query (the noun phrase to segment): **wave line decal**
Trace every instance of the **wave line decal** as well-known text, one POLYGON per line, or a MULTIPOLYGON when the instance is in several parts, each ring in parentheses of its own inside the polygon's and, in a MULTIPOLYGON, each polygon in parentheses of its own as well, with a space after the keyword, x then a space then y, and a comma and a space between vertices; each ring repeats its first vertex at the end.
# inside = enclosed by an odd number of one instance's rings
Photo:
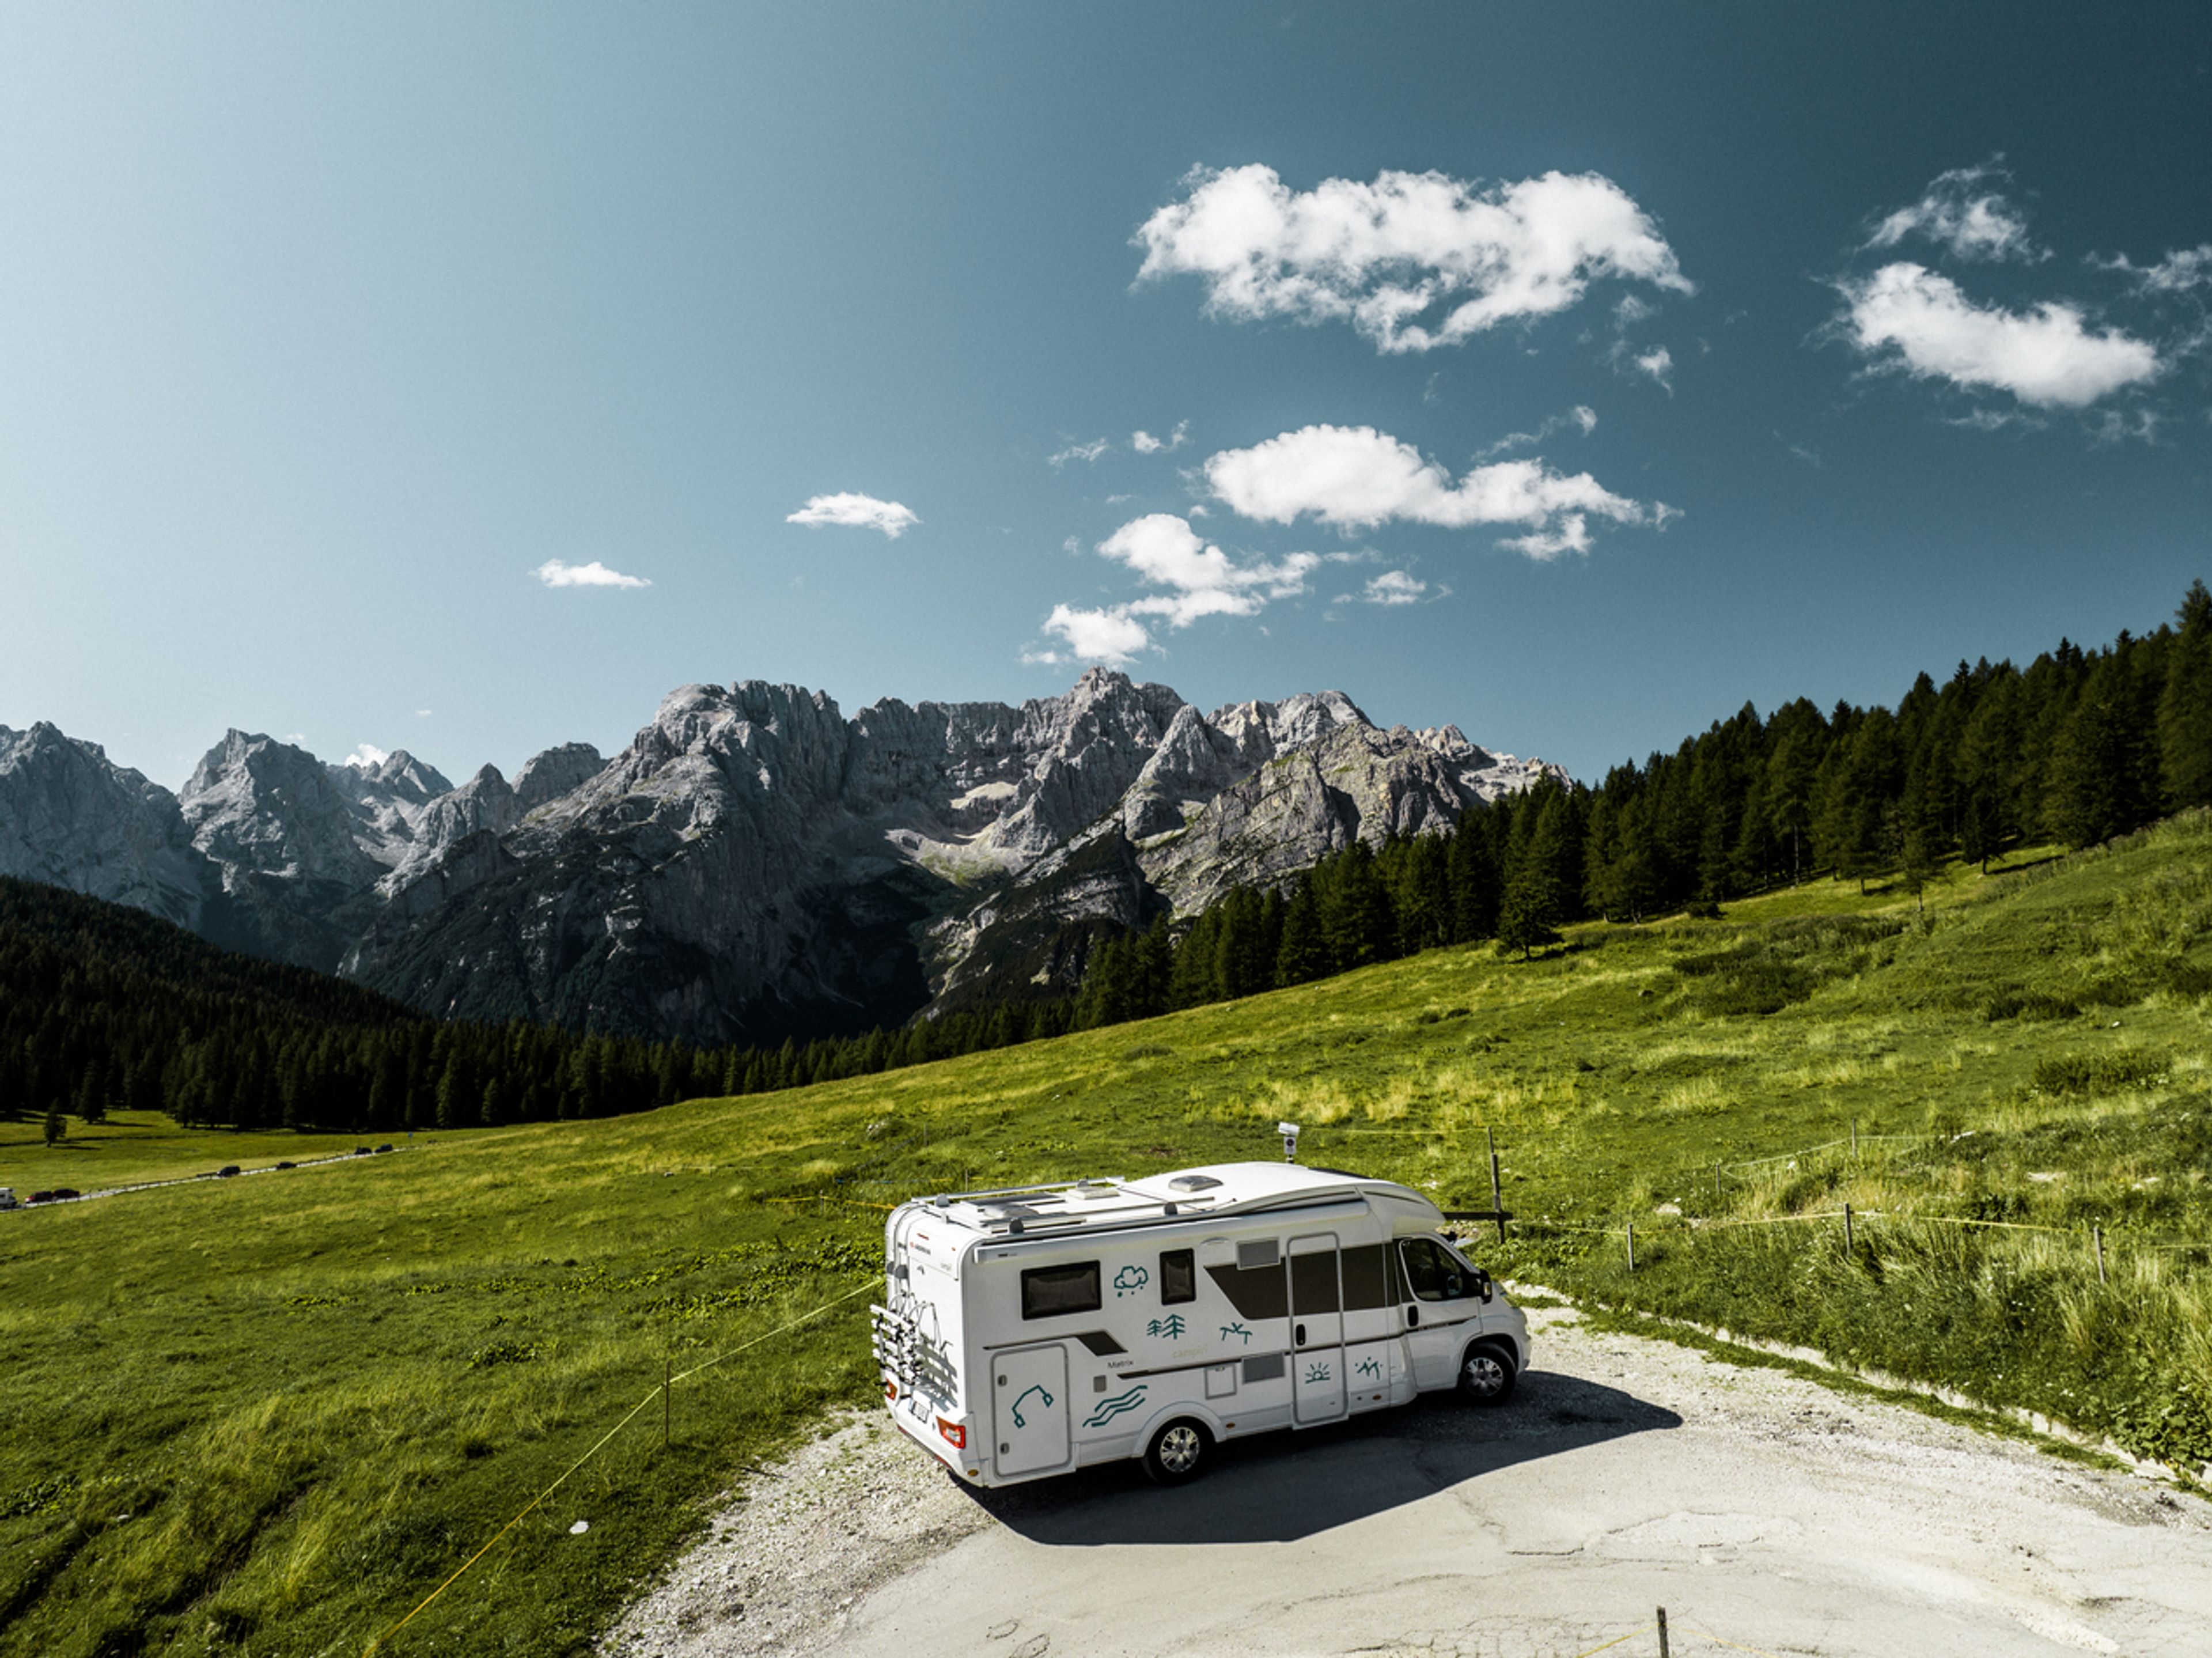
POLYGON ((1101 1401, 1097 1410, 1085 1423, 1085 1427, 1103 1427, 1118 1416, 1134 1409, 1143 1401, 1148 1384, 1139 1383, 1122 1394, 1101 1401))

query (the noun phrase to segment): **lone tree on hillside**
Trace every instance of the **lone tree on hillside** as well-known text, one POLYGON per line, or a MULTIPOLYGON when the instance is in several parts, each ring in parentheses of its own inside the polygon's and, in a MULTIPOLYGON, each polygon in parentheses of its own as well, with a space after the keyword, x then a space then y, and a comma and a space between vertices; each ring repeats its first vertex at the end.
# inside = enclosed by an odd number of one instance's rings
POLYGON ((1523 960, 1528 960, 1534 948, 1558 943, 1562 938, 1557 928, 1564 915, 1564 893, 1538 836, 1532 836, 1509 869, 1499 910, 1496 938, 1501 951, 1519 950, 1523 960))
POLYGON ((44 1124, 44 1143, 50 1147, 58 1143, 63 1139, 64 1130, 62 1118, 58 1107, 50 1105, 46 1115, 44 1124))
POLYGON ((1560 908, 1554 885, 1539 870, 1532 870, 1523 878, 1510 882, 1504 896, 1497 933, 1498 948, 1506 953, 1517 949, 1524 961, 1530 959, 1534 948, 1560 942, 1562 936, 1556 928, 1560 908))

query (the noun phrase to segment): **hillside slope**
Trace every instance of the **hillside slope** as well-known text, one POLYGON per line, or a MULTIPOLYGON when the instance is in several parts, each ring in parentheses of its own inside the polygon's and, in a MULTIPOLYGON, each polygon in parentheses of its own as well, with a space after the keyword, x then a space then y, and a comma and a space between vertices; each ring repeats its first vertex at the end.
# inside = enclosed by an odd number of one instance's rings
MULTIPOLYGON (((1477 1243, 1492 1266, 1654 1311, 1692 1311, 1776 1339, 1849 1342, 1856 1356, 2063 1418, 2182 1463, 2212 1456, 2206 1377, 2212 1043, 2203 975, 2212 931, 2212 825, 2200 814, 2108 849, 1932 887, 1924 923, 1905 896, 1822 882, 1700 920, 1575 930, 1566 948, 1528 963, 1449 949, 1267 996, 866 1078, 612 1121, 432 1136, 401 1156, 0 1218, 0 1341, 10 1355, 18 1416, 0 1454, 0 1620, 26 1649, 71 1655, 155 1648, 180 1635, 275 1655, 356 1649, 388 1628, 659 1385, 849 1292, 821 1321, 721 1360, 678 1387, 668 1448, 652 1408, 386 1649, 561 1652, 671 1552, 710 1497, 832 1399, 864 1400, 874 1382, 862 1316, 884 1206, 907 1193, 1273 1155, 1277 1118, 1307 1124, 1304 1159, 1407 1178, 1458 1206, 1487 1202, 1484 1130, 1495 1132, 1516 1224, 1508 1244, 1477 1243), (1865 1201, 1853 1252, 1827 1213, 1865 1201), (2111 1281, 2098 1284, 2087 1226, 2103 1226, 2111 1281), (1627 1272, 1622 1229, 1637 1224, 1638 1272, 1627 1272), (2048 1233, 1944 1224, 2001 1218, 2048 1233)), ((0 1150, 0 1184, 39 1151, 0 1150)))

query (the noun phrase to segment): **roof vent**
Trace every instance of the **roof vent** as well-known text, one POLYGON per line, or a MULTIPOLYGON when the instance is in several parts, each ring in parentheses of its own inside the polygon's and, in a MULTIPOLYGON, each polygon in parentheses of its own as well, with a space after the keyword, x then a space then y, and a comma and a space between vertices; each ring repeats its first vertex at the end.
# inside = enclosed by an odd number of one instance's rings
POLYGON ((1205 1191, 1218 1187, 1224 1183, 1218 1178, 1203 1175, 1183 1175, 1170 1180, 1168 1183, 1171 1189, 1188 1193, 1205 1191))

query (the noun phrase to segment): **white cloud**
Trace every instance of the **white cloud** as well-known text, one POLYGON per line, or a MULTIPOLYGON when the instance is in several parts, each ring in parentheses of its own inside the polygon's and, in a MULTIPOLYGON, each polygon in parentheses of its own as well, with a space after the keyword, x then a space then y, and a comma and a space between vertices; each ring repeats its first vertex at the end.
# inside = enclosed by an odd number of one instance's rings
POLYGON ((831 525, 875 530, 893 539, 921 521, 916 514, 904 505, 857 493, 845 492, 811 496, 802 509, 787 516, 787 522, 812 526, 831 525))
POLYGON ((1997 170, 1987 167, 1947 171, 1932 181, 1918 202, 1889 214, 1881 221, 1866 245, 1871 248, 1893 247, 1909 235, 1917 235, 1940 245, 1958 258, 1967 260, 2033 260, 2044 256, 2029 240, 2026 221, 2000 191, 1980 189, 1985 181, 2008 176, 1997 170))
POLYGON ((2014 425, 2031 429, 2042 429, 2048 422, 2016 409, 2006 410, 1977 408, 1959 417, 1945 417, 1944 423, 1967 429, 1993 433, 2014 425))
POLYGON ((1132 434, 1131 442, 1133 449, 1140 455, 1172 451, 1182 446, 1188 436, 1188 420, 1179 422, 1167 438, 1163 439, 1140 429, 1132 434))
POLYGON ((1321 562, 1317 555, 1295 552, 1274 562, 1238 566, 1218 547, 1203 542, 1183 518, 1157 513, 1127 523, 1098 546, 1100 554, 1126 564, 1147 583, 1168 589, 1167 592, 1135 600, 1123 609, 1131 614, 1159 616, 1178 629, 1205 615, 1250 615, 1271 599, 1294 596, 1305 591, 1307 579, 1321 562))
POLYGON ((339 762, 342 766, 364 770, 371 770, 382 764, 388 757, 387 752, 370 744, 365 742, 359 744, 354 752, 339 762))
POLYGON ((1044 626, 1047 632, 1060 636, 1067 648, 1064 651, 1024 652, 1024 660, 1034 664, 1055 665, 1072 662, 1103 662, 1124 665, 1151 643, 1146 626, 1119 609, 1084 609, 1062 604, 1054 606, 1044 626))
POLYGON ((555 558, 537 568, 531 573, 549 587, 605 586, 624 588, 641 588, 653 585, 647 579, 621 574, 596 561, 576 567, 555 558))
POLYGON ((1149 586, 1162 590, 1112 606, 1091 609, 1057 604, 1043 626, 1066 643, 1066 652, 1024 653, 1024 661, 1049 664, 1087 660, 1126 662, 1151 644, 1150 621, 1180 629, 1206 616, 1253 616, 1272 600, 1302 594, 1322 559, 1311 552, 1291 553, 1271 562, 1241 565, 1199 536, 1184 518, 1157 513, 1130 521, 1097 546, 1100 555, 1126 566, 1149 586))
POLYGON ((1401 606, 1418 603, 1430 593, 1430 585, 1403 570, 1392 570, 1370 577, 1359 598, 1361 602, 1386 606, 1401 606))
POLYGON ((1074 444, 1048 457, 1047 463, 1058 470, 1072 460, 1080 460, 1088 463, 1094 462, 1112 446, 1110 440, 1101 438, 1087 443, 1074 444))
POLYGON ((1565 414, 1548 416, 1533 431, 1511 433, 1477 452, 1477 459, 1482 459, 1515 448, 1531 446, 1571 426, 1586 436, 1594 431, 1598 422, 1594 410, 1585 405, 1576 405, 1565 414))
POLYGON ((1553 173, 1483 189, 1439 173, 1382 172, 1372 184, 1331 178, 1310 191, 1291 191, 1271 167, 1255 164, 1224 170, 1197 167, 1188 176, 1186 198, 1158 210, 1133 239, 1146 250, 1138 280, 1192 273, 1206 282, 1210 313, 1239 321, 1284 316, 1301 322, 1347 321, 1385 353, 1419 352, 1460 342, 1504 322, 1555 313, 1577 302, 1592 280, 1619 276, 1686 294, 1693 290, 1654 222, 1624 190, 1601 175, 1553 173))
POLYGON ((1646 353, 1632 356, 1632 361, 1635 367, 1646 374, 1671 392, 1671 375, 1674 365, 1670 351, 1663 344, 1646 353))
POLYGON ((2134 438, 2154 446, 2160 417, 2155 411, 2148 410, 2110 410, 2102 412, 2099 424, 2094 434, 2094 441, 2100 445, 2115 445, 2134 438))
POLYGON ((2126 274, 2134 279, 2141 291, 2147 293, 2185 293, 2212 282, 2212 242, 2191 249, 2170 251, 2162 260, 2146 267, 2135 266, 2124 254, 2108 261, 2095 261, 2104 268, 2126 274))
POLYGON ((1952 281, 1915 263, 1901 262, 1883 266, 1869 277, 1844 277, 1836 283, 1848 306, 1843 321, 1858 349, 1919 377, 1945 379, 1963 388, 2002 390, 2031 406, 2080 408, 2113 392, 2154 379, 2164 368, 2154 345, 2117 331, 2091 331, 2077 307, 2061 301, 2046 301, 2025 313, 1976 305, 1952 281))
POLYGON ((416 716, 419 718, 428 718, 432 717, 433 710, 426 707, 415 710, 416 716))
POLYGON ((1285 433, 1249 449, 1221 452, 1209 459, 1204 471, 1211 489, 1242 515, 1265 522, 1288 523, 1304 513, 1346 531, 1400 520, 1449 527, 1516 525, 1528 526, 1529 534, 1500 543, 1540 559, 1588 549, 1591 515, 1625 524, 1662 525, 1675 513, 1662 504, 1646 505, 1607 491, 1586 472, 1569 476, 1553 471, 1539 459, 1505 460, 1477 466, 1455 483, 1445 467, 1424 459, 1414 447, 1374 428, 1323 426, 1285 433))

